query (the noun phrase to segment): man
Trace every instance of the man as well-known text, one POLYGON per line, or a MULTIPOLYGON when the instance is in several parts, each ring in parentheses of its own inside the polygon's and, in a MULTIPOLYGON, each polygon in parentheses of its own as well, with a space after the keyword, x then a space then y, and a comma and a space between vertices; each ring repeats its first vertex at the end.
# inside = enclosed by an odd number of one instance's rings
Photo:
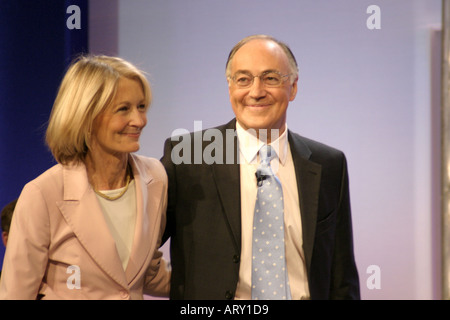
POLYGON ((256 246, 253 223, 260 219, 254 217, 256 195, 265 178, 257 169, 262 154, 257 152, 262 144, 272 145, 277 158, 269 161, 282 187, 285 255, 280 256, 285 264, 287 293, 278 299, 359 299, 359 281, 353 252, 351 216, 346 160, 342 152, 300 136, 287 129, 286 115, 289 102, 294 100, 297 92, 298 70, 296 60, 288 46, 269 36, 257 35, 242 39, 230 52, 226 68, 230 100, 236 119, 222 126, 202 132, 199 146, 199 132, 166 140, 162 161, 169 176, 168 225, 165 238, 171 237, 171 258, 172 266, 171 299, 253 299, 257 280, 252 280, 254 270, 259 269, 252 248, 256 246), (188 141, 191 147, 179 148, 188 141))
POLYGON ((1 219, 2 237, 2 241, 5 247, 6 247, 9 234, 9 231, 13 213, 17 202, 17 198, 9 203, 2 209, 1 214, 1 219))
MULTIPOLYGON (((2 209, 0 219, 1 219, 2 237, 2 241, 4 246, 6 247, 7 245, 8 238, 9 234, 10 226, 13 214, 17 202, 17 198, 9 203, 2 209)), ((1 275, 1 269, 0 271, 0 277, 1 275)))

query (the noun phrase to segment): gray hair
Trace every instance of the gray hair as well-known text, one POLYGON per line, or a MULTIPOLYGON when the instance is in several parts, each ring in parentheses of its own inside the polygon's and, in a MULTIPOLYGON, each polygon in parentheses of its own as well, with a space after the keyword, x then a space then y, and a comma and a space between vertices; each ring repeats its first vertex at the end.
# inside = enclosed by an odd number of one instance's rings
POLYGON ((231 76, 230 72, 230 64, 234 56, 239 49, 246 44, 251 41, 256 40, 265 40, 272 41, 279 45, 283 50, 288 58, 289 64, 290 69, 292 74, 291 81, 298 78, 298 65, 295 57, 291 50, 287 44, 283 42, 278 40, 272 36, 260 34, 261 35, 255 35, 249 36, 243 39, 236 44, 229 53, 228 58, 226 64, 226 76, 229 77, 231 76))

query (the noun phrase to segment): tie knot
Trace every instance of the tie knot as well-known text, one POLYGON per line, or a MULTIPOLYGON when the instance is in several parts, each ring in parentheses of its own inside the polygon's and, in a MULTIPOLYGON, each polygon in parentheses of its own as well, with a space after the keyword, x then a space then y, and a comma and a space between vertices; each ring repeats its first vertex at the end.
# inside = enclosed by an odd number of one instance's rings
POLYGON ((270 145, 263 145, 260 150, 259 153, 261 162, 268 163, 274 158, 276 154, 275 153, 270 145))

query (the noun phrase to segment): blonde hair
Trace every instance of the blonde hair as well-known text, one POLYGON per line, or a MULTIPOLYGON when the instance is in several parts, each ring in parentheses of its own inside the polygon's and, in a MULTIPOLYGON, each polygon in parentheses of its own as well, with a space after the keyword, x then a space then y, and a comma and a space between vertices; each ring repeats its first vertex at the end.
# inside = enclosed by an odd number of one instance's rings
POLYGON ((83 162, 88 151, 91 130, 94 119, 111 103, 116 93, 119 80, 122 77, 139 81, 142 85, 145 99, 145 107, 149 106, 151 102, 151 88, 143 72, 127 61, 117 57, 88 55, 80 57, 74 60, 65 75, 61 84, 51 112, 48 127, 46 133, 46 141, 54 157, 59 163, 66 164, 73 162, 83 162))

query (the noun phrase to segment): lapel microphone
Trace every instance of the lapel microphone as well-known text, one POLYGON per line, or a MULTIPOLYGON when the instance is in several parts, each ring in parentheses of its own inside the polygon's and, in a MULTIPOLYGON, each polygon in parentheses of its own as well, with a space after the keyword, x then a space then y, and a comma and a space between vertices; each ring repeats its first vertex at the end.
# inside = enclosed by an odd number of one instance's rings
POLYGON ((259 170, 258 169, 255 173, 255 174, 257 181, 257 186, 260 187, 262 186, 263 182, 267 177, 267 175, 265 175, 259 170))

